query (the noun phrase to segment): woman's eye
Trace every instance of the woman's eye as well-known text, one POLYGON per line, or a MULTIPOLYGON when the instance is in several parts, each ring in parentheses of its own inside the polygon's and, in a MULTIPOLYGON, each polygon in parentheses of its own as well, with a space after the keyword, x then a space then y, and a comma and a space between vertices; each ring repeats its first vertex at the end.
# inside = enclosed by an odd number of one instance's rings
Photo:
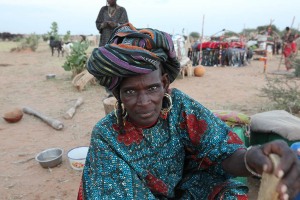
POLYGON ((155 86, 153 86, 149 88, 149 91, 154 91, 159 87, 155 86))
POLYGON ((126 94, 130 95, 128 94, 134 94, 136 92, 133 90, 126 90, 125 93, 126 94))

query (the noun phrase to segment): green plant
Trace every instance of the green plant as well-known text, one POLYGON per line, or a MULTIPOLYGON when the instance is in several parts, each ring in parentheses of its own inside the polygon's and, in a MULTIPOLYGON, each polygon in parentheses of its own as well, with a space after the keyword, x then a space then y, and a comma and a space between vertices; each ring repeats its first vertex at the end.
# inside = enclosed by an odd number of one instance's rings
POLYGON ((45 41, 45 42, 49 40, 49 33, 45 34, 43 34, 42 37, 43 41, 45 41))
POLYGON ((291 113, 298 113, 300 110, 300 82, 289 77, 281 76, 283 77, 277 78, 279 77, 271 78, 266 77, 267 81, 267 83, 265 87, 261 89, 261 92, 267 97, 271 100, 274 101, 274 107, 277 109, 282 109, 287 111, 291 113))
POLYGON ((47 41, 51 38, 55 40, 60 40, 60 37, 58 33, 58 26, 57 22, 52 22, 51 24, 50 31, 46 32, 48 33, 42 35, 43 41, 47 41))
POLYGON ((24 38, 24 39, 21 43, 19 47, 17 47, 17 51, 18 50, 31 49, 33 51, 34 51, 38 48, 38 44, 39 42, 40 36, 37 35, 33 33, 34 34, 32 34, 28 37, 24 38))
POLYGON ((66 31, 68 32, 63 36, 63 41, 66 42, 70 41, 71 36, 71 32, 70 31, 66 31))
POLYGON ((296 59, 293 64, 294 64, 295 70, 295 75, 296 77, 300 77, 300 59, 296 59))
POLYGON ((62 66, 65 70, 66 71, 72 71, 72 76, 74 77, 85 69, 85 65, 88 57, 87 56, 86 50, 88 49, 89 45, 89 43, 85 41, 81 42, 77 42, 73 43, 71 54, 68 56, 67 57, 65 62, 63 66, 62 66))

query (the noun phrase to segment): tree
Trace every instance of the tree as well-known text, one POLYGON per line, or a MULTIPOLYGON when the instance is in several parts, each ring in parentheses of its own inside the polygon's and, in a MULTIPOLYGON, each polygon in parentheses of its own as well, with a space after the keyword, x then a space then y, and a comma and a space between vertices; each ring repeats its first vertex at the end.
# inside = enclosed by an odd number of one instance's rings
POLYGON ((239 36, 239 34, 235 32, 231 31, 228 31, 224 32, 224 34, 225 38, 226 37, 239 36))
POLYGON ((242 35, 246 36, 245 37, 249 39, 253 39, 254 35, 257 33, 257 29, 251 28, 246 28, 244 29, 243 29, 241 33, 238 34, 242 35))
POLYGON ((58 26, 57 22, 52 22, 51 27, 50 26, 51 31, 47 33, 50 35, 48 36, 52 36, 56 39, 54 40, 59 40, 58 30, 58 26))
POLYGON ((189 36, 195 38, 193 39, 198 40, 200 38, 200 34, 197 32, 191 32, 189 36))
POLYGON ((269 26, 270 27, 271 26, 273 32, 279 33, 280 32, 278 28, 274 25, 264 25, 262 26, 258 26, 257 29, 259 34, 265 34, 263 33, 267 32, 269 26))
POLYGON ((64 35, 63 40, 64 42, 68 42, 69 41, 71 36, 71 32, 70 31, 66 31, 68 32, 64 35))

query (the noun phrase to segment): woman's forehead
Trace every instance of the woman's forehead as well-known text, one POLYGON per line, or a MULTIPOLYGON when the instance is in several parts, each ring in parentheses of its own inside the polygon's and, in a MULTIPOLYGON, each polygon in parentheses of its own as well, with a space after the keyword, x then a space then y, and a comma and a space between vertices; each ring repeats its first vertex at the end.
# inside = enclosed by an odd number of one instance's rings
POLYGON ((121 84, 120 85, 121 88, 128 87, 133 87, 139 85, 150 85, 158 83, 161 83, 161 75, 160 70, 156 70, 148 74, 138 75, 139 76, 128 77, 123 79, 121 84))

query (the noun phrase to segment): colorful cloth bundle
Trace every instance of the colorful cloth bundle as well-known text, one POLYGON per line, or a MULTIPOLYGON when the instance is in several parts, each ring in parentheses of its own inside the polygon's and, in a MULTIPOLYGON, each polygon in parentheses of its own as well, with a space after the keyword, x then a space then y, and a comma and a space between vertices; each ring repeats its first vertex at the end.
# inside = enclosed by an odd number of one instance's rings
POLYGON ((177 77, 180 68, 180 64, 177 60, 173 42, 169 34, 164 32, 152 29, 137 29, 129 23, 127 23, 115 29, 109 41, 105 46, 94 49, 87 63, 87 70, 98 79, 100 84, 110 89, 111 90, 119 85, 122 79, 121 78, 134 76, 142 74, 147 74, 158 69, 161 64, 168 75, 171 83, 177 77))

